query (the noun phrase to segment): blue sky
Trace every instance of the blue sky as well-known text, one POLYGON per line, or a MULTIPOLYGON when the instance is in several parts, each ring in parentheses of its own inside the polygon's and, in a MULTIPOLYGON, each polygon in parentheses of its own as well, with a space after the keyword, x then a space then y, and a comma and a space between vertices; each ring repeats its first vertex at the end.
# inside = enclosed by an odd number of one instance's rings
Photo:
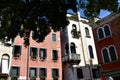
MULTIPOLYGON (((103 18, 111 13, 106 10, 101 10, 100 15, 99 13, 99 18, 103 18)), ((80 10, 80 14, 83 18, 84 16, 83 10, 80 10)), ((74 12, 72 10, 68 10, 68 13, 73 13, 74 15, 74 12)))

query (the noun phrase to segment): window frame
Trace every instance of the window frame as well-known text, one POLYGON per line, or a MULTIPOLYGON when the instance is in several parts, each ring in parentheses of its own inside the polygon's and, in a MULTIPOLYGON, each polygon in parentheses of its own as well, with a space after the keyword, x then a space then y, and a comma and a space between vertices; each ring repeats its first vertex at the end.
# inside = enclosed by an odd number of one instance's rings
POLYGON ((110 46, 102 48, 102 50, 101 50, 103 62, 106 64, 107 63, 114 62, 118 60, 118 57, 116 49, 114 45, 110 45, 110 46), (116 60, 112 60, 109 49, 111 47, 113 47, 115 52, 116 60), (108 54, 109 61, 107 62, 105 62, 104 55, 103 54, 103 50, 106 49, 108 54))
POLYGON ((38 74, 37 69, 36 67, 30 67, 29 70, 29 76, 30 80, 36 80, 37 76, 37 72, 38 74), (35 71, 35 75, 34 73, 32 77, 32 73, 31 70, 34 70, 35 71))
POLYGON ((36 60, 38 56, 38 48, 34 47, 30 47, 30 57, 32 60, 36 60), (33 51, 33 55, 32 53, 33 51), (37 51, 34 51, 35 50, 37 51))
POLYGON ((92 45, 88 45, 88 49, 90 58, 94 59, 92 58, 94 58, 94 54, 92 45))
POLYGON ((47 68, 39 68, 39 74, 40 80, 46 80, 47 76, 47 68), (43 70, 43 74, 41 76, 41 70, 43 70))
POLYGON ((59 74, 59 69, 57 68, 52 68, 52 76, 53 80, 58 80, 60 73, 59 74))
POLYGON ((55 42, 57 41, 57 35, 54 33, 52 33, 52 41, 55 42))
POLYGON ((58 50, 52 50, 52 60, 57 61, 58 59, 58 50))
POLYGON ((12 50, 13 56, 14 57, 20 57, 22 50, 22 46, 20 45, 14 45, 13 48, 13 52, 12 50))
POLYGON ((45 48, 40 48, 39 50, 39 54, 40 60, 45 60, 47 56, 47 49, 45 48), (43 50, 42 52, 41 54, 41 50, 43 50), (41 57, 41 55, 42 55, 42 56, 41 57))
POLYGON ((10 80, 14 79, 12 80, 17 80, 19 78, 20 74, 20 67, 18 66, 12 66, 10 72, 10 76, 12 79, 10 80), (11 73, 13 73, 14 72, 13 69, 14 67, 14 70, 18 71, 14 73, 16 74, 15 75, 11 73))

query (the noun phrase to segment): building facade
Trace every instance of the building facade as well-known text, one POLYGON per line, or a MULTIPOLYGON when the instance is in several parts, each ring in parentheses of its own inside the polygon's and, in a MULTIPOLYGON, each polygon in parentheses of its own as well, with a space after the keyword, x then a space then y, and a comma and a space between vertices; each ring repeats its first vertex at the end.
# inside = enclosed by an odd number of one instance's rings
MULTIPOLYGON (((98 62, 97 58, 96 51, 94 43, 93 32, 92 34, 92 29, 89 25, 84 23, 80 21, 79 22, 75 20, 70 19, 69 21, 70 23, 67 27, 61 30, 61 42, 62 48, 61 46, 62 52, 63 69, 63 80, 97 80, 99 75, 98 74, 98 62)), ((88 21, 82 18, 80 19, 83 21, 88 21)), ((74 15, 68 15, 68 17, 72 17, 74 15)))
POLYGON ((12 41, 10 40, 11 41, 1 40, 0 43, 0 79, 5 79, 6 80, 7 79, 9 75, 11 65, 10 67, 11 64, 12 54, 12 41))
POLYGON ((120 21, 119 23, 120 19, 120 14, 112 14, 108 16, 102 19, 101 19, 99 24, 94 26, 93 30, 94 36, 97 52, 98 59, 100 66, 100 68, 101 76, 104 77, 108 78, 111 77, 115 80, 120 80, 120 21))
POLYGON ((24 43, 24 39, 19 37, 19 35, 15 38, 13 46, 13 54, 11 66, 10 79, 13 80, 62 80, 62 69, 61 52, 61 45, 60 32, 53 32, 53 31, 45 38, 44 42, 38 43, 32 39, 32 33, 31 31, 30 41, 30 45, 26 47, 25 47, 23 43, 24 43))

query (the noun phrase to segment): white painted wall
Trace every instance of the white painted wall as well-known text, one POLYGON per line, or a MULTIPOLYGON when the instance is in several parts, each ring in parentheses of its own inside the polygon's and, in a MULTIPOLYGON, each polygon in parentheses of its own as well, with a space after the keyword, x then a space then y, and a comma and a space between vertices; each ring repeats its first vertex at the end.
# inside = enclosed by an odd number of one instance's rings
MULTIPOLYGON (((9 74, 11 62, 12 56, 12 46, 5 46, 1 41, 0 44, 0 67, 2 67, 1 73, 8 74, 9 74), (2 60, 2 56, 5 54, 9 56, 9 61, 6 60, 7 58, 4 60, 2 60), (9 66, 7 66, 7 62, 9 62, 9 65, 8 63, 9 66)), ((5 57, 4 56, 4 58, 5 58, 5 57)))

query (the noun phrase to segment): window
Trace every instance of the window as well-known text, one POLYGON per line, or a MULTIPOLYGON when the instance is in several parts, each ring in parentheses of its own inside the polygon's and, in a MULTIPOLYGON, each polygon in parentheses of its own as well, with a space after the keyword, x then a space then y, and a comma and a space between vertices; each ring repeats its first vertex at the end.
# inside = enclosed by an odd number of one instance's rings
POLYGON ((77 69, 77 77, 79 78, 83 78, 83 73, 82 69, 78 68, 77 69))
POLYGON ((110 36, 110 30, 108 25, 104 26, 105 37, 106 36, 110 36))
POLYGON ((106 25, 98 29, 98 38, 101 39, 106 38, 106 37, 111 35, 110 30, 110 28, 108 24, 104 24, 106 25))
POLYGON ((97 69, 92 69, 93 78, 98 78, 100 74, 99 75, 99 70, 97 69))
POLYGON ((13 50, 13 57, 19 57, 21 53, 21 46, 18 45, 14 45, 13 50))
POLYGON ((40 58, 41 60, 45 60, 47 53, 46 49, 42 48, 40 50, 40 58))
POLYGON ((77 31, 77 28, 75 24, 73 24, 72 27, 71 33, 73 38, 79 38, 80 36, 80 31, 77 31))
POLYGON ((112 61, 116 61, 117 59, 117 58, 115 50, 113 46, 110 46, 109 49, 111 60, 112 61))
POLYGON ((10 58, 8 54, 4 54, 2 55, 1 64, 1 70, 3 74, 8 74, 9 72, 8 73, 9 69, 9 62, 10 58))
POLYGON ((20 72, 20 68, 18 67, 11 67, 10 74, 11 80, 18 80, 18 79, 20 72))
POLYGON ((105 63, 111 62, 110 61, 107 49, 103 49, 102 52, 104 60, 105 63))
POLYGON ((53 50, 52 52, 53 56, 53 60, 58 60, 58 51, 57 50, 53 50))
POLYGON ((47 71, 46 68, 40 68, 39 77, 40 75, 40 80, 46 80, 47 75, 47 71))
POLYGON ((56 34, 52 34, 52 41, 55 42, 56 42, 56 34))
POLYGON ((85 29, 86 37, 89 37, 90 39, 90 35, 89 30, 86 26, 85 29))
POLYGON ((91 45, 88 46, 90 57, 90 58, 94 58, 93 50, 91 45))
POLYGON ((59 76, 59 69, 54 69, 56 68, 52 69, 52 74, 53 80, 58 80, 59 76))
POLYGON ((71 45, 70 43, 71 53, 74 53, 75 55, 76 51, 76 47, 74 43, 72 41, 71 45))
POLYGON ((29 73, 30 80, 36 80, 37 74, 37 68, 30 68, 29 73))
POLYGON ((104 36, 102 28, 100 28, 98 29, 98 33, 99 39, 105 38, 104 37, 104 36))
POLYGON ((104 48, 102 51, 102 52, 104 63, 113 62, 111 61, 116 61, 117 59, 117 54, 115 50, 115 47, 113 46, 109 46, 108 48, 104 48))
POLYGON ((37 54, 38 54, 37 50, 38 52, 37 48, 35 48, 31 47, 30 50, 30 55, 31 59, 37 59, 37 54))
POLYGON ((65 46, 65 50, 66 54, 69 54, 69 45, 67 43, 65 46))

